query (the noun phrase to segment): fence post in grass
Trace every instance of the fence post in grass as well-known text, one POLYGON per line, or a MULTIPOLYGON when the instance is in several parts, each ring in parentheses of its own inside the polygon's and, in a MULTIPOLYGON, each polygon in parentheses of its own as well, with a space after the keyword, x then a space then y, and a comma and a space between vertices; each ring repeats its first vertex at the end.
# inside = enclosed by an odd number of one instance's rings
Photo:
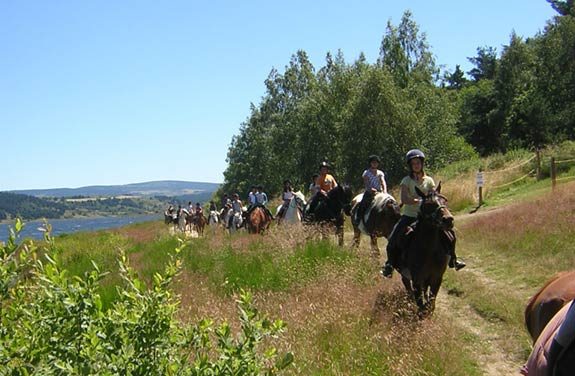
POLYGON ((476 184, 478 188, 478 197, 479 199, 478 206, 481 206, 483 203, 483 194, 482 189, 484 184, 482 171, 481 167, 477 173, 476 180, 476 184))
POLYGON ((536 150, 536 179, 537 181, 541 180, 541 155, 540 150, 538 147, 536 150))
POLYGON ((554 190, 556 186, 556 167, 555 158, 553 157, 551 157, 551 171, 552 189, 554 190))

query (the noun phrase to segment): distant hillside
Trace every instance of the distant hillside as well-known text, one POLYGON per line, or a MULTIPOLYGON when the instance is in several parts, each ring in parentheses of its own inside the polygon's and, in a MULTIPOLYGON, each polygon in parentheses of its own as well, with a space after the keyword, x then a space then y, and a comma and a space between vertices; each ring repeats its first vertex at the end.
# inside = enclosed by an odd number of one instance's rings
POLYGON ((0 192, 0 220, 11 219, 17 217, 26 219, 47 218, 60 218, 65 212, 66 208, 64 204, 45 199, 34 197, 27 195, 10 193, 0 192))
POLYGON ((72 197, 76 196, 93 197, 105 197, 129 195, 136 196, 163 196, 172 197, 185 196, 187 197, 199 195, 201 197, 206 197, 210 195, 219 188, 219 184, 211 183, 180 181, 156 181, 121 185, 99 186, 89 186, 77 188, 64 188, 10 191, 14 193, 24 194, 37 197, 72 197))

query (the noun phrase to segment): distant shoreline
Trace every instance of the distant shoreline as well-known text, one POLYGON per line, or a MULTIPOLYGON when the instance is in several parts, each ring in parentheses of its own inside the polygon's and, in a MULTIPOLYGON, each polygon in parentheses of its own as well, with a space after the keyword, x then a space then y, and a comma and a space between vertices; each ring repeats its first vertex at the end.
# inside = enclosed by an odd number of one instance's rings
MULTIPOLYGON (((127 217, 142 216, 147 216, 157 214, 161 217, 162 213, 153 213, 128 213, 124 214, 96 215, 81 215, 67 216, 47 218, 23 219, 22 220, 23 223, 42 221, 46 220, 49 224, 51 220, 67 220, 86 219, 109 218, 127 217)), ((16 218, 12 219, 8 219, 0 220, 0 226, 5 224, 10 225, 15 223, 16 218)))

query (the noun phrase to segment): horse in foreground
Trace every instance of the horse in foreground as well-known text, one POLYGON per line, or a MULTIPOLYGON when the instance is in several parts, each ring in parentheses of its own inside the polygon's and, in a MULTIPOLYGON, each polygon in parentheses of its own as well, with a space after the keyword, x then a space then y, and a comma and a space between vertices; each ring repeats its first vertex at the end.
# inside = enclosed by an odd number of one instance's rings
POLYGON ((319 201, 312 213, 306 213, 304 216, 304 222, 307 224, 317 224, 327 229, 334 228, 338 241, 339 246, 343 246, 344 240, 344 224, 345 220, 344 213, 349 216, 351 209, 351 203, 353 195, 350 187, 346 185, 338 185, 327 193, 326 197, 322 198, 316 197, 319 201))
POLYGON ((425 194, 416 187, 416 192, 421 198, 420 210, 417 222, 410 234, 405 236, 402 256, 403 258, 402 265, 406 267, 401 269, 402 281, 408 292, 415 298, 419 311, 419 315, 422 319, 432 314, 435 308, 435 302, 449 259, 444 232, 453 229, 454 219, 447 206, 447 199, 441 193, 441 182, 436 190, 432 190, 425 194))
POLYGON ((560 309, 571 300, 575 299, 575 270, 573 271, 563 272, 556 275, 547 282, 529 301, 525 309, 525 324, 534 343, 535 342, 547 324, 560 309))
POLYGON ((575 271, 558 273, 544 285, 529 301, 525 310, 525 324, 534 342, 533 350, 521 372, 525 376, 572 375, 575 368, 575 332, 573 325, 575 309, 572 302, 575 297, 575 271), (560 341, 556 336, 561 330, 560 341), (554 339, 558 341, 553 345, 554 339), (562 347, 557 347, 558 342, 562 347))
MULTIPOLYGON (((384 237, 387 239, 401 215, 399 206, 396 200, 390 195, 386 193, 376 193, 369 206, 364 212, 363 218, 360 218, 358 224, 352 222, 354 231, 353 243, 352 247, 357 248, 360 244, 361 233, 369 235, 371 240, 371 249, 372 255, 380 255, 377 239, 379 237, 384 237)), ((362 200, 364 195, 363 193, 356 196, 352 201, 351 217, 353 217, 358 209, 358 205, 362 200)))

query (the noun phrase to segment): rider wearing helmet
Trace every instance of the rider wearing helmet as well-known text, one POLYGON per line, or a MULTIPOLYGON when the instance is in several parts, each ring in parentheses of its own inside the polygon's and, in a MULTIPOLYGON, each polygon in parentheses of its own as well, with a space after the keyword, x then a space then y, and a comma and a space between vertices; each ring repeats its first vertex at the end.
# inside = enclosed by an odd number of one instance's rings
MULTIPOLYGON (((416 192, 415 187, 419 188, 422 192, 426 194, 431 190, 435 189, 435 184, 432 178, 425 173, 424 169, 425 155, 420 149, 413 149, 407 152, 405 159, 407 165, 410 172, 409 175, 403 178, 400 184, 400 188, 402 207, 402 215, 390 235, 387 247, 387 255, 388 259, 382 269, 382 274, 386 277, 391 277, 393 270, 393 265, 397 266, 401 252, 398 242, 398 238, 405 233, 406 228, 417 220, 419 209, 420 198, 416 192)), ((449 235, 445 234, 450 244, 449 248, 450 258, 449 266, 458 270, 464 267, 465 263, 457 261, 455 253, 455 233, 449 235)))
POLYGON ((380 192, 383 193, 387 193, 387 189, 384 172, 378 169, 378 168, 381 161, 378 155, 372 155, 368 157, 368 167, 362 174, 365 190, 361 201, 358 203, 357 208, 352 218, 355 226, 358 226, 364 215, 366 209, 371 203, 376 193, 380 192))

